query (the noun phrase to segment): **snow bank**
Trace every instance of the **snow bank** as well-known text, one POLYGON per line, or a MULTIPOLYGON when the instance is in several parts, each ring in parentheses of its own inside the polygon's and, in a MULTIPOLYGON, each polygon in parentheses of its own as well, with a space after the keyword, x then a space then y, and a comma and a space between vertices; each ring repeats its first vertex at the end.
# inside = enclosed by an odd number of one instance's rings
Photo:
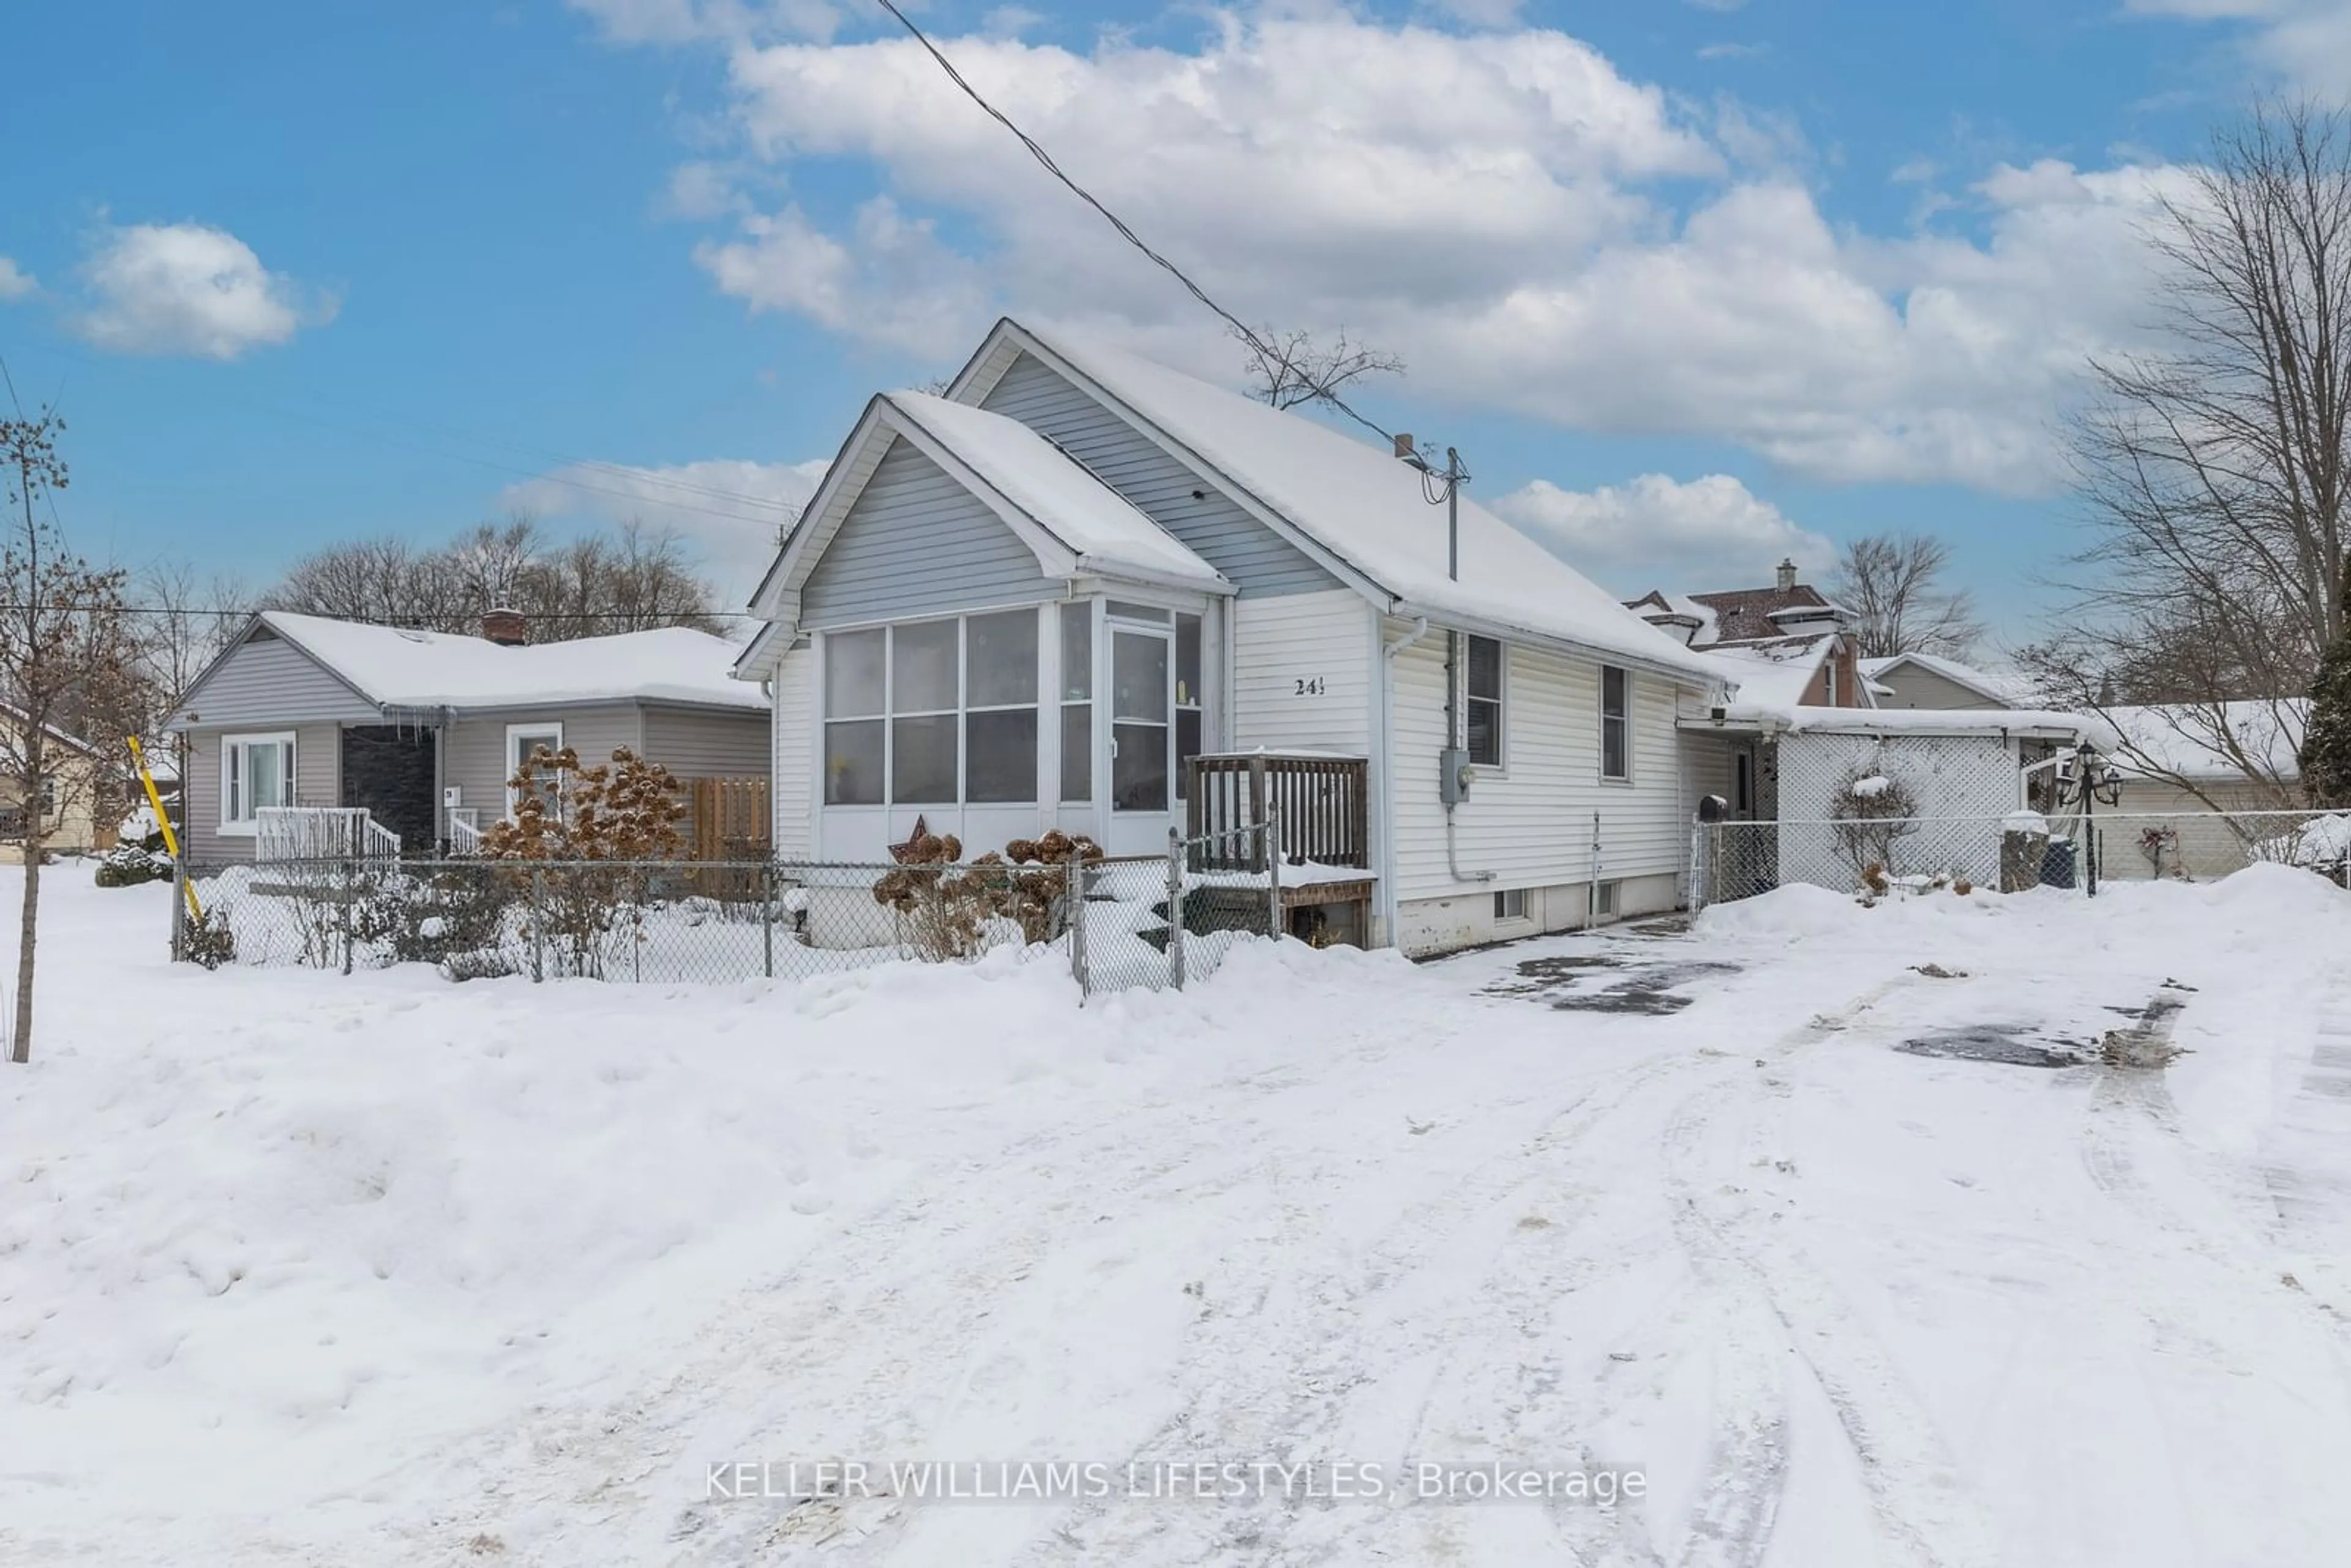
POLYGON ((1701 935, 1724 938, 1794 940, 1802 937, 1834 935, 1850 929, 1869 915, 1854 896, 1808 883, 1792 883, 1750 897, 1708 906, 1698 916, 1693 926, 1701 935))

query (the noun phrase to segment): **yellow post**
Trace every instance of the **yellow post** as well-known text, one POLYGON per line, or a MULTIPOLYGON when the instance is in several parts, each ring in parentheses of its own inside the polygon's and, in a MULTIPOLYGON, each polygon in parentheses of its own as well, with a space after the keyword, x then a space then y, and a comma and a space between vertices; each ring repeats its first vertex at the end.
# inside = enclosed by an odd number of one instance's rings
MULTIPOLYGON (((146 764, 140 740, 135 736, 126 737, 141 782, 164 839, 166 849, 177 866, 180 860, 180 852, 173 827, 146 764)), ((180 878, 192 918, 200 922, 204 918, 192 882, 183 874, 180 878)))

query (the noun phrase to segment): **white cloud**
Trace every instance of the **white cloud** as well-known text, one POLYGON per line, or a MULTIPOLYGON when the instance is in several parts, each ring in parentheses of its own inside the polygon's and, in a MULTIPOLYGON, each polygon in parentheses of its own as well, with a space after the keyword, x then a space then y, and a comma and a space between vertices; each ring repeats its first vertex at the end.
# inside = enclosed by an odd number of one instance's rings
POLYGON ((716 458, 672 465, 643 467, 602 464, 575 465, 507 488, 499 503, 555 517, 591 517, 615 523, 639 517, 651 526, 673 528, 695 546, 723 608, 742 605, 772 560, 779 536, 822 480, 828 459, 782 465, 716 458))
POLYGON ((594 18, 608 39, 623 44, 678 44, 706 40, 743 40, 789 37, 825 39, 831 37, 842 20, 840 8, 829 0, 568 0, 573 8, 594 18))
POLYGON ((21 269, 14 260, 5 256, 0 256, 0 304, 29 297, 38 290, 37 280, 29 273, 21 269))
POLYGON ((1750 42, 1719 42, 1701 46, 1697 51, 1698 58, 1708 60, 1761 57, 1770 52, 1770 45, 1750 42))
POLYGON ((989 10, 982 16, 982 27, 987 34, 996 37, 1018 37, 1041 25, 1047 18, 1036 11, 1016 5, 1006 5, 989 10))
POLYGON ((1725 584, 1764 580, 1781 559, 1792 557, 1807 569, 1823 568, 1834 559, 1835 548, 1825 538, 1796 525, 1732 476, 1713 475, 1685 482, 1649 473, 1623 485, 1578 493, 1540 479, 1494 500, 1493 508, 1576 567, 1629 599, 1653 587, 1693 592, 1725 584))
POLYGON ((748 204, 737 187, 733 172, 721 165, 705 162, 684 162, 673 170, 657 209, 664 215, 688 221, 707 221, 747 211, 748 204))
POLYGON ((2328 100, 2339 99, 2345 76, 2351 71, 2351 8, 2338 0, 2127 0, 2126 9, 2143 15, 2193 22, 2234 24, 2244 55, 2261 70, 2328 100))
POLYGON ((907 220, 888 197, 877 197, 860 206, 846 238, 838 239, 814 227, 796 204, 774 214, 750 214, 740 222, 740 239, 698 246, 695 256, 725 293, 743 298, 754 309, 800 313, 832 329, 922 352, 936 352, 939 343, 962 338, 984 306, 985 291, 971 265, 936 242, 929 220, 907 220))
MULTIPOLYGON (((1799 173, 1810 156, 1792 120, 1725 101, 1706 111, 1625 77, 1589 46, 1548 29, 1463 36, 1329 12, 1217 17, 1190 50, 1103 41, 1086 53, 1006 37, 952 37, 942 44, 982 93, 1010 110, 1072 172, 1243 318, 1327 329, 1338 325, 1406 359, 1416 393, 1590 429, 1728 439, 1811 476, 1848 480, 1952 480, 2011 491, 2047 488, 2059 479, 2051 432, 2086 350, 2133 340, 2142 316, 2134 226, 2168 170, 2000 169, 1975 191, 1983 237, 1876 236, 1831 225, 1799 173)), ((841 220, 803 204, 748 215, 696 251, 718 286, 758 309, 786 311, 951 365, 999 309, 1101 328, 1205 373, 1230 376, 1232 354, 1194 303, 1035 164, 904 39, 849 45, 732 46, 733 109, 747 159, 786 168, 802 158, 866 162, 881 192, 841 220)))
POLYGON ((253 348, 286 342, 301 328, 331 319, 335 303, 266 269, 251 247, 222 229, 187 223, 111 227, 104 232, 80 271, 88 298, 73 324, 81 336, 101 347, 128 352, 194 355, 229 361, 253 348))

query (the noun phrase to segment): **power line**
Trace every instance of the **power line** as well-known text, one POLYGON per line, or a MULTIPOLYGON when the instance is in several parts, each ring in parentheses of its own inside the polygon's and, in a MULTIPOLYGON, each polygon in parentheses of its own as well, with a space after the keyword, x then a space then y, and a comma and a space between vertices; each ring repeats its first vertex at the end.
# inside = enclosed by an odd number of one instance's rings
MULTIPOLYGON (((1124 220, 1065 172, 1045 148, 981 95, 941 50, 906 15, 894 0, 876 0, 924 49, 967 97, 1015 137, 1040 166, 1105 220, 1121 237, 1176 279, 1196 299, 1227 323, 1251 350, 1273 364, 1282 363, 1282 356, 1235 315, 1212 298, 1176 264, 1145 242, 1124 220)), ((1316 388, 1316 397, 1392 444, 1393 434, 1353 409, 1332 389, 1316 388)))

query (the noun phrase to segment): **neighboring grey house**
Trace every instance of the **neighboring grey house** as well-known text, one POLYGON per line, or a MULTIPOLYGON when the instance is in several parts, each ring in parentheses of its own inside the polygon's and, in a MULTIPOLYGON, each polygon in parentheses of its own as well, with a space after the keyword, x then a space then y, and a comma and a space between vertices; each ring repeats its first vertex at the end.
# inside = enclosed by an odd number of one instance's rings
POLYGON ((1892 709, 1969 710, 2006 708, 2031 702, 2032 696, 2025 682, 2014 676, 1994 675, 1946 657, 1918 652, 1861 661, 1861 673, 1873 688, 1878 707, 1892 709))
POLYGON ((491 612, 482 637, 411 631, 272 611, 256 613, 192 686, 166 726, 186 744, 184 817, 189 855, 195 861, 253 858, 263 809, 293 807, 346 815, 360 810, 413 854, 455 840, 460 847, 509 810, 507 779, 535 746, 573 747, 584 762, 602 762, 623 745, 684 778, 766 778, 769 747, 768 705, 759 692, 728 676, 739 647, 712 634, 676 628, 529 645, 519 614, 491 612))
POLYGON ((1409 462, 1327 427, 1081 337, 1002 320, 941 397, 892 392, 870 402, 753 600, 766 624, 737 669, 775 694, 775 844, 786 858, 879 861, 921 821, 978 853, 1054 827, 1086 833, 1115 853, 1153 853, 1201 813, 1207 780, 1259 765, 1296 792, 1282 820, 1292 852, 1329 856, 1311 814, 1344 809, 1369 943, 1425 952, 1675 906, 1688 841, 1676 716, 1724 695, 1719 670, 1465 496, 1459 506, 1458 575, 1448 570, 1447 510, 1409 462))

